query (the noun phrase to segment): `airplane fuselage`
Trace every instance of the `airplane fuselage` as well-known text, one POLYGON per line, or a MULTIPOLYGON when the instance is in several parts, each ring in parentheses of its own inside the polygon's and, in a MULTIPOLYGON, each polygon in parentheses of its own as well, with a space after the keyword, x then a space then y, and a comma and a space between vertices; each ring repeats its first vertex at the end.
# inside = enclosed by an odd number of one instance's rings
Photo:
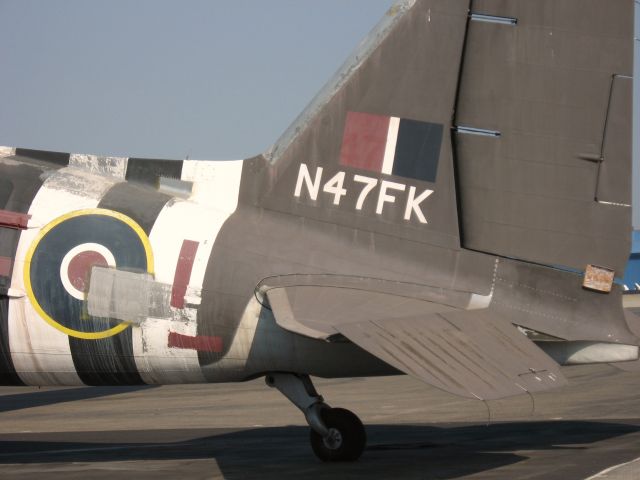
MULTIPOLYGON (((37 188, 25 189, 24 195, 34 194, 27 212, 29 229, 2 229, 15 240, 8 314, 11 361, 19 379, 26 384, 117 384, 239 381, 277 370, 308 372, 327 377, 385 374, 397 372, 349 342, 331 344, 301 337, 276 326, 269 309, 262 306, 255 294, 256 285, 267 275, 328 271, 317 266, 323 262, 322 251, 314 258, 317 265, 301 262, 296 253, 313 247, 292 238, 286 216, 237 207, 237 202, 242 162, 204 162, 190 165, 200 176, 209 173, 209 180, 201 181, 189 199, 173 197, 154 187, 127 182, 122 176, 92 173, 79 164, 58 169, 37 161, 28 166, 1 158, 0 168, 7 178, 21 175, 30 186, 42 182, 37 188), (89 281, 93 267, 121 268, 134 274, 127 288, 109 292, 118 304, 137 303, 142 310, 134 312, 136 318, 117 318, 122 312, 111 312, 117 319, 102 320, 90 314, 89 281)), ((98 292, 101 285, 91 285, 98 292)))
MULTIPOLYGON (((566 339, 602 339, 596 325, 590 332, 581 321, 594 294, 579 289, 580 277, 573 275, 576 288, 566 295, 553 289, 554 281, 560 289, 573 274, 463 249, 436 246, 418 241, 405 241, 401 250, 395 237, 354 227, 335 225, 239 201, 241 191, 261 181, 254 173, 256 160, 241 162, 181 162, 180 177, 167 187, 162 176, 156 179, 157 185, 137 183, 135 173, 145 162, 113 158, 110 172, 98 171, 104 161, 73 157, 67 167, 59 168, 35 160, 18 163, 6 157, 0 165, 7 178, 20 176, 28 187, 22 192, 27 228, 2 230, 15 242, 8 306, 10 360, 18 380, 27 384, 155 384, 240 381, 275 371, 302 372, 325 377, 363 376, 398 373, 395 369, 336 334, 330 342, 295 334, 279 327, 263 292, 273 287, 311 285, 335 286, 354 279, 372 279, 378 293, 416 296, 437 306, 438 311, 486 307, 519 312, 519 325, 566 339), (584 296, 582 311, 575 308, 576 295, 584 296), (562 322, 557 321, 559 311, 566 311, 562 322)), ((295 183, 286 186, 291 198, 310 196, 314 192, 295 183)), ((625 341, 626 330, 621 324, 612 341, 625 341)), ((388 201, 384 208, 406 208, 388 201)))

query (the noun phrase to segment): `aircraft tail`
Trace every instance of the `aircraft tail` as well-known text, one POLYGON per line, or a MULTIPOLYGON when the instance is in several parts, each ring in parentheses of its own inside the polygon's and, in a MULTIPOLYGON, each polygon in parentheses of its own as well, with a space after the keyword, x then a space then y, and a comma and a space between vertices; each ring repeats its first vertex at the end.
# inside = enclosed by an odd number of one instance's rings
POLYGON ((631 105, 633 34, 633 0, 612 2, 593 0, 586 5, 575 1, 506 2, 495 0, 404 0, 397 3, 344 66, 268 153, 248 161, 253 172, 263 172, 244 183, 240 201, 272 210, 446 248, 460 248, 583 272, 587 264, 605 266, 621 277, 628 256, 630 237, 631 105))

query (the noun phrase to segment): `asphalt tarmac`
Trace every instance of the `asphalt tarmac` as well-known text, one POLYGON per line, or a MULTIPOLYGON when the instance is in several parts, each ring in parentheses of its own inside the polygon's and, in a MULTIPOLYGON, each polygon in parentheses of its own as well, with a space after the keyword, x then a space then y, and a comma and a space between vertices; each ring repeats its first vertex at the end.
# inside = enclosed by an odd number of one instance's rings
POLYGON ((351 478, 466 479, 568 479, 640 480, 640 373, 623 372, 607 365, 564 368, 571 386, 531 398, 526 395, 488 404, 465 400, 440 392, 408 377, 328 380, 316 379, 316 386, 329 404, 350 409, 359 415, 367 427, 368 446, 360 461, 352 464, 323 464, 314 457, 308 444, 308 430, 301 413, 261 380, 240 384, 168 386, 139 388, 62 388, 0 387, 0 479, 114 479, 125 478, 148 479, 286 479, 290 478, 335 479, 351 478))

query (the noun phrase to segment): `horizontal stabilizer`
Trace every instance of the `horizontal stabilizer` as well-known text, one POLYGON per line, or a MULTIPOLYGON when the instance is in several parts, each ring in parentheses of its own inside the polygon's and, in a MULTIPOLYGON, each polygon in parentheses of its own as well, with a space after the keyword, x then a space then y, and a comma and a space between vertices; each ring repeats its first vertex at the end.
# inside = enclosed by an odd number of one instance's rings
POLYGON ((361 290, 354 288, 319 286, 289 286, 270 289, 267 296, 277 322, 282 328, 311 338, 324 339, 339 333, 338 326, 348 323, 366 321, 371 318, 394 318, 398 316, 418 315, 453 310, 453 307, 440 303, 390 294, 361 290))
POLYGON ((393 366, 433 386, 460 396, 485 400, 497 399, 529 392, 534 393, 562 386, 567 383, 555 363, 507 321, 488 314, 484 311, 449 312, 402 319, 382 320, 372 320, 337 326, 341 333, 364 349, 393 366))
POLYGON ((317 339, 327 339, 333 335, 340 334, 370 353, 396 368, 442 390, 465 397, 485 400, 501 398, 531 392, 537 392, 565 385, 566 381, 559 370, 559 366, 505 318, 498 313, 484 309, 475 309, 481 296, 463 292, 440 289, 424 290, 420 298, 365 290, 346 286, 297 285, 271 288, 265 292, 277 324, 283 328, 298 334, 317 339))

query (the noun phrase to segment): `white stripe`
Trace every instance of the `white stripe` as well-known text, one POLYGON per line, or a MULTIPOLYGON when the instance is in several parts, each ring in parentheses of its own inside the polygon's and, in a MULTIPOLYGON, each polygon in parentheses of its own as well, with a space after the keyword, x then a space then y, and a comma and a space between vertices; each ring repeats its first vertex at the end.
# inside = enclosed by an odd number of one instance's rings
MULTIPOLYGON (((76 371, 71 354, 68 336, 47 323, 40 317, 27 297, 11 298, 9 309, 9 342, 12 359, 19 377, 28 385, 83 385, 76 371)), ((97 207, 99 200, 114 183, 103 177, 97 177, 75 169, 63 168, 49 177, 34 198, 28 213, 38 220, 38 224, 43 226, 62 215, 74 210, 97 207)), ((25 264, 25 256, 30 246, 40 232, 40 228, 32 228, 21 232, 16 254, 11 287, 18 290, 25 291, 23 272, 25 264)), ((49 272, 57 276, 59 272, 49 272)))
MULTIPOLYGON (((169 331, 173 331, 184 335, 193 336, 197 335, 197 310, 190 308, 178 309, 166 305, 170 318, 148 318, 139 325, 133 327, 133 343, 136 365, 144 382, 149 384, 200 383, 205 381, 200 369, 197 352, 193 350, 168 348, 169 331)), ((190 202, 178 201, 167 203, 158 216, 149 237, 154 254, 155 274, 155 281, 172 286, 182 244, 185 239, 199 242, 194 265, 194 270, 197 263, 206 263, 222 219, 218 220, 215 211, 190 202)), ((196 278, 193 269, 188 290, 200 290, 203 278, 196 278)))
POLYGON ((398 135, 400 121, 400 117, 391 117, 390 119, 384 156, 382 167, 382 173, 388 174, 392 174, 398 135))
POLYGON ((194 182, 191 199, 196 202, 214 207, 218 210, 227 213, 232 213, 237 207, 239 189, 243 160, 219 161, 185 160, 183 164, 181 180, 194 182))
MULTIPOLYGON (((184 240, 199 242, 186 295, 189 304, 199 304, 205 273, 214 243, 224 223, 235 210, 238 202, 242 162, 222 162, 184 161, 182 180, 194 182, 194 193, 191 198, 200 202, 178 200, 166 204, 155 222, 149 237, 154 253, 155 281, 172 286, 181 248, 184 240)), ((171 331, 190 336, 197 336, 197 309, 186 305, 183 309, 166 306, 171 312, 171 318, 148 318, 138 326, 132 326, 134 355, 138 370, 143 380, 149 384, 202 383, 206 381, 199 363, 197 350, 168 348, 168 337, 171 331)))

